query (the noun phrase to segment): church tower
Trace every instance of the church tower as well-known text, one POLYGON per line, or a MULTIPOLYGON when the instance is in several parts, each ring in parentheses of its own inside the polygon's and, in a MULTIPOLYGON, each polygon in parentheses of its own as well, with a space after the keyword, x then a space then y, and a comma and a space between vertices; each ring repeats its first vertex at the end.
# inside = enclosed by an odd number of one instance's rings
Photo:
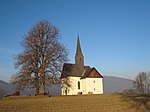
POLYGON ((84 71, 84 57, 82 53, 80 43, 79 36, 78 34, 77 45, 75 59, 75 63, 79 71, 80 69, 81 73, 84 71))

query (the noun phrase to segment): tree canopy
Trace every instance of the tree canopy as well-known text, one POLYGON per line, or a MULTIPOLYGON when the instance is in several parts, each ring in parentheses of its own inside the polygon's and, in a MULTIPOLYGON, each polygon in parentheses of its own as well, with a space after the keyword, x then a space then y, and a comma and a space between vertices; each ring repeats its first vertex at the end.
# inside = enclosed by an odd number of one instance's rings
POLYGON ((12 81, 14 84, 18 84, 18 89, 21 89, 27 87, 34 87, 36 91, 36 94, 45 94, 46 90, 45 89, 45 85, 46 87, 50 80, 51 79, 55 77, 53 76, 59 75, 61 71, 62 64, 68 59, 67 56, 68 56, 67 51, 63 44, 60 43, 59 40, 60 39, 59 30, 54 26, 47 21, 46 20, 42 20, 42 21, 37 22, 37 24, 26 34, 21 43, 24 49, 22 53, 21 53, 16 56, 16 60, 15 67, 19 69, 19 70, 15 76, 12 80, 12 81))

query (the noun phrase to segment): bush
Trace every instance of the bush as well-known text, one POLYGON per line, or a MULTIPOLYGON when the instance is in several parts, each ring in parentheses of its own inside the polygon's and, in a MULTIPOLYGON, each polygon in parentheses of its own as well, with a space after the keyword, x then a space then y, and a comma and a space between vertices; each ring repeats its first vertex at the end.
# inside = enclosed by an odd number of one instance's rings
POLYGON ((19 96, 20 95, 20 91, 16 91, 11 95, 14 96, 19 96))
POLYGON ((125 94, 135 94, 136 93, 135 90, 131 89, 126 89, 122 92, 125 94))

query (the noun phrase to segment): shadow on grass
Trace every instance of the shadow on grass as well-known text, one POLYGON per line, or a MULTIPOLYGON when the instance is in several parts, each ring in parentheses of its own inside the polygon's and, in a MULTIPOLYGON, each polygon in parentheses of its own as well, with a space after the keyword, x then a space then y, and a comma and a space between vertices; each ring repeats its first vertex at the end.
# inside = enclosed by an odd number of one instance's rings
POLYGON ((126 100, 128 99, 134 102, 133 103, 131 106, 131 107, 136 108, 137 112, 150 112, 150 95, 146 95, 132 94, 123 94, 123 98, 126 98, 123 100, 127 99, 126 100))

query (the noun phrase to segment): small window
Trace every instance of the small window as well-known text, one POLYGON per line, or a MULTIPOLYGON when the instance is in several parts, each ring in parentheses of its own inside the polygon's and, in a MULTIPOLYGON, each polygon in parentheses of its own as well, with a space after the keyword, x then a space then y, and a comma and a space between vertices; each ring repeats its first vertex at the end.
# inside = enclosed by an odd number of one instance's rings
POLYGON ((95 83, 95 80, 92 82, 95 83))
POLYGON ((80 82, 78 80, 78 89, 80 89, 80 82))
POLYGON ((95 87, 94 90, 95 92, 95 87))

